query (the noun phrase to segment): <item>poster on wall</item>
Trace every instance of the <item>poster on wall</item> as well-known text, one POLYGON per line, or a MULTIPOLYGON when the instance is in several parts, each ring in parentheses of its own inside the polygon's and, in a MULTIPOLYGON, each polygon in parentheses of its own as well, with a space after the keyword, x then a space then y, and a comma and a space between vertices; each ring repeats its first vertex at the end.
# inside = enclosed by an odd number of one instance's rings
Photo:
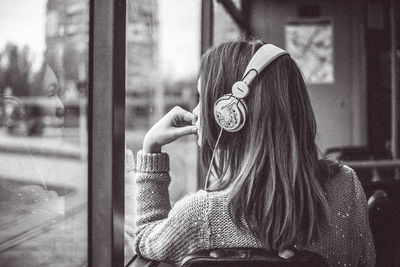
POLYGON ((295 60, 302 70, 306 83, 311 84, 330 84, 334 83, 333 41, 333 23, 331 19, 307 20, 302 19, 300 20, 292 20, 285 25, 285 34, 286 50, 290 53, 292 58, 295 60))

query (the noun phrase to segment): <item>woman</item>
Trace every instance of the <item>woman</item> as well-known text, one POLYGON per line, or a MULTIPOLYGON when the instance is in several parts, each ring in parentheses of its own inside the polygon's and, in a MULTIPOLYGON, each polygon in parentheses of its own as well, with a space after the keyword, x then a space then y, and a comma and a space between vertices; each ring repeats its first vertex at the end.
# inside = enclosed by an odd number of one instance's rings
POLYGON ((369 226, 365 195, 354 171, 348 167, 318 159, 318 151, 314 141, 316 133, 315 119, 301 73, 294 61, 287 53, 280 54, 252 80, 248 95, 244 97, 247 104, 247 117, 239 131, 225 131, 217 124, 218 116, 214 116, 215 103, 223 95, 232 93, 232 85, 241 78, 254 54, 265 45, 259 41, 240 41, 222 44, 209 50, 202 58, 198 90, 200 95, 200 102, 192 113, 176 107, 155 124, 145 137, 142 150, 138 152, 136 180, 137 186, 137 218, 135 248, 137 253, 149 259, 177 263, 187 254, 201 250, 225 247, 262 247, 277 253, 286 249, 303 249, 316 252, 325 257, 332 266, 374 266, 375 256, 371 233, 369 226), (168 193, 169 175, 169 159, 167 154, 161 152, 162 146, 182 136, 197 133, 204 165, 209 166, 214 183, 209 190, 201 190, 182 199, 171 210, 168 193))

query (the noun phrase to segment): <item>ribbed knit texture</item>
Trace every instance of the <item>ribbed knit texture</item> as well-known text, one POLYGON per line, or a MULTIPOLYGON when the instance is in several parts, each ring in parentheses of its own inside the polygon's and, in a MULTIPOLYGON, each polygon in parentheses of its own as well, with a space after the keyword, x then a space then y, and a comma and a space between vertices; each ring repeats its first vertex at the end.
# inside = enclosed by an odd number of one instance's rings
MULTIPOLYGON (((208 192, 202 190, 187 196, 181 200, 171 209, 168 191, 168 186, 170 182, 169 172, 169 159, 166 153, 149 154, 139 151, 137 159, 136 180, 136 196, 137 206, 135 236, 134 244, 137 253, 149 259, 179 264, 185 255, 200 250, 216 248, 247 247, 262 247, 261 242, 246 229, 239 229, 231 219, 228 213, 228 191, 208 192)), ((374 266, 375 260, 375 252, 371 232, 368 221, 368 215, 366 198, 357 176, 351 168, 343 166, 339 174, 327 183, 327 196, 330 206, 328 220, 330 225, 322 235, 321 240, 307 247, 295 244, 297 248, 317 252, 326 258, 331 266, 374 266)))

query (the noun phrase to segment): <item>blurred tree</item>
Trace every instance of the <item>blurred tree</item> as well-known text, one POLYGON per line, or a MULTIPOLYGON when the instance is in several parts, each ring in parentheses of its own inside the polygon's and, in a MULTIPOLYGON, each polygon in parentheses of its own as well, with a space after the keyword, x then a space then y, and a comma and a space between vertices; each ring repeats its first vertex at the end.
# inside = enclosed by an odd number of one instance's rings
POLYGON ((18 48, 18 46, 12 43, 8 43, 0 54, 0 88, 2 93, 5 88, 8 87, 12 88, 13 95, 18 96, 30 96, 30 90, 31 82, 33 78, 32 66, 33 60, 33 55, 29 47, 25 46, 22 48, 18 48))
POLYGON ((47 63, 43 62, 39 70, 35 73, 33 78, 31 84, 29 95, 32 96, 47 96, 48 93, 46 91, 44 87, 43 89, 43 80, 45 76, 47 67, 47 63))

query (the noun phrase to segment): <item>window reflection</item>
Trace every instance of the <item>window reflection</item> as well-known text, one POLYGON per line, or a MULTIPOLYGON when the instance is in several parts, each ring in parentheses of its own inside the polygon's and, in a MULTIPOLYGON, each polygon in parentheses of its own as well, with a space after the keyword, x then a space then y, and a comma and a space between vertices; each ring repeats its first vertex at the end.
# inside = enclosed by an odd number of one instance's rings
POLYGON ((2 2, 0 9, 2 15, 0 19, 2 40, 0 44, 0 213, 0 262, 6 266, 81 266, 87 264, 87 147, 86 102, 88 31, 89 6, 87 0, 70 0, 66 1, 48 0, 29 1, 24 0, 2 2))

